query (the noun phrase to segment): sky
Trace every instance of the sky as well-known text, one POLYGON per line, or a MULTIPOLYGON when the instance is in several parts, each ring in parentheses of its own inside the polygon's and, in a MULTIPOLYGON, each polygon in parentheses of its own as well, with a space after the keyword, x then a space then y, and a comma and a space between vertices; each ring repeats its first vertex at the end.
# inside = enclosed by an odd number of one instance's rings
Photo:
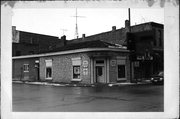
MULTIPOLYGON (((12 25, 17 27, 16 28, 17 30, 48 35, 60 37, 64 35, 65 35, 68 40, 74 39, 76 37, 75 32, 76 34, 76 18, 74 17, 76 14, 76 8, 53 8, 49 9, 45 8, 39 9, 35 9, 29 8, 31 9, 13 9, 12 24, 12 25)), ((109 31, 112 30, 112 26, 116 26, 116 29, 119 29, 125 26, 125 20, 128 19, 128 8, 77 8, 77 15, 79 16, 83 16, 77 18, 78 31, 79 38, 81 38, 83 33, 87 35, 85 36, 89 36, 91 35, 109 31)), ((139 24, 147 22, 151 22, 151 21, 159 23, 164 24, 164 10, 163 8, 153 9, 145 9, 141 8, 133 9, 131 7, 131 25, 139 24)))

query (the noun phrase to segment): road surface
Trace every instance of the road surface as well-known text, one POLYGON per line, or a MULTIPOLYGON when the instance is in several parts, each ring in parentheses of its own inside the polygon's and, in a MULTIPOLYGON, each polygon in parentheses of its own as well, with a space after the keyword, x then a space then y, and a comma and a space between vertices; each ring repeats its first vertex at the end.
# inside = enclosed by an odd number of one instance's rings
POLYGON ((150 84, 138 85, 129 85, 113 87, 102 87, 98 88, 94 87, 62 87, 48 86, 40 85, 18 84, 13 84, 13 111, 28 112, 162 112, 164 106, 163 97, 163 92, 164 86, 154 85, 150 84))

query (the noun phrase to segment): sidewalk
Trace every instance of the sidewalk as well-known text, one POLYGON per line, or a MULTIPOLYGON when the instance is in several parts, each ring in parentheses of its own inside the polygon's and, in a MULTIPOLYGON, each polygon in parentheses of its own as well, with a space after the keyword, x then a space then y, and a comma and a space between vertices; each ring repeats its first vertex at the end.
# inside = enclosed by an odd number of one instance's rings
POLYGON ((109 87, 116 86, 135 85, 149 84, 152 82, 149 80, 145 80, 140 82, 134 83, 127 82, 117 83, 102 84, 85 84, 77 83, 79 84, 71 83, 61 83, 47 82, 37 82, 23 81, 13 81, 13 83, 26 84, 39 85, 54 86, 59 86, 64 87, 62 86, 71 87, 88 87, 103 86, 107 86, 109 87))

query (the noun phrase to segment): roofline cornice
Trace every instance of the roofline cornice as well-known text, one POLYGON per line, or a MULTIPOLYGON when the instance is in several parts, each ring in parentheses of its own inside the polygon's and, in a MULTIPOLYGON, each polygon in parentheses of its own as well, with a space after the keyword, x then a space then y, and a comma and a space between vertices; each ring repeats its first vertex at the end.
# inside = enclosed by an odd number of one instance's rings
POLYGON ((18 59, 33 58, 46 57, 50 56, 63 55, 77 53, 85 52, 100 51, 110 51, 123 52, 127 52, 128 54, 129 50, 116 48, 82 48, 84 49, 80 49, 65 51, 55 52, 51 53, 47 53, 39 54, 31 55, 17 56, 11 58, 14 59, 18 59))

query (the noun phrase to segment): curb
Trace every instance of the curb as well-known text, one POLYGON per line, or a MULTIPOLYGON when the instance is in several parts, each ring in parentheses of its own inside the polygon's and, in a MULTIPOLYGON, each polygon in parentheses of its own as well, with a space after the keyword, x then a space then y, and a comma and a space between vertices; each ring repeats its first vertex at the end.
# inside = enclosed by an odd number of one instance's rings
POLYGON ((36 82, 22 81, 11 81, 14 83, 24 84, 37 85, 53 86, 66 87, 93 87, 102 86, 107 87, 105 86, 109 87, 120 86, 124 86, 137 85, 150 84, 150 82, 143 82, 131 83, 127 82, 125 83, 121 83, 107 84, 63 84, 55 83, 41 82, 36 82))

